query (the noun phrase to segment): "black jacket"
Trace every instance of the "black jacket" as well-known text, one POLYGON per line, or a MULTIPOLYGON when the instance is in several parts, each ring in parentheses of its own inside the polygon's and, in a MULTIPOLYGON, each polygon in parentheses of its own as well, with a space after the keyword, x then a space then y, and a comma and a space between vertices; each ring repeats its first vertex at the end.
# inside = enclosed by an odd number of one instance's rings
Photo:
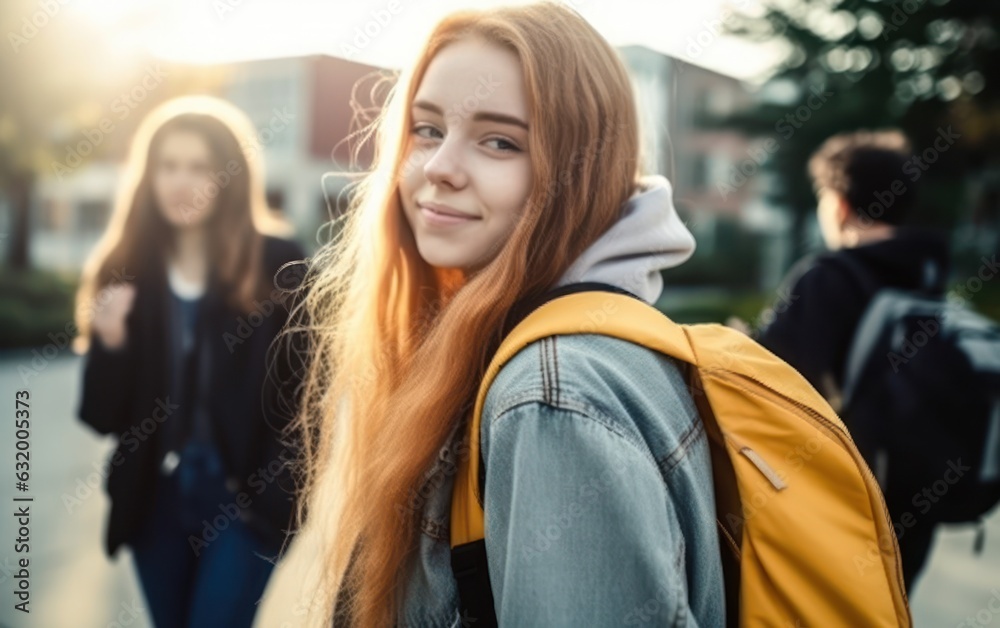
MULTIPOLYGON (((241 510, 240 518, 278 544, 290 530, 296 492, 286 461, 299 455, 295 438, 282 440, 280 431, 290 420, 297 405, 292 384, 295 365, 268 348, 286 321, 292 301, 287 292, 263 293, 255 313, 239 313, 226 304, 211 280, 204 296, 201 336, 207 344, 213 366, 206 397, 215 440, 226 466, 228 488, 250 502, 248 508, 241 510)), ((112 502, 106 537, 106 553, 113 557, 121 543, 128 542, 151 509, 157 469, 157 440, 162 422, 172 420, 179 414, 169 399, 167 338, 168 284, 162 261, 150 261, 144 268, 124 272, 135 275, 136 294, 131 313, 126 317, 127 339, 124 348, 110 352, 94 334, 85 362, 78 417, 101 434, 114 434, 119 444, 108 462, 107 490, 112 502)), ((305 259, 298 243, 273 237, 265 237, 263 264, 268 286, 291 287, 301 278, 303 267, 288 267, 274 280, 278 269, 286 262, 305 259)))
POLYGON ((949 270, 949 254, 946 239, 932 232, 913 228, 900 228, 892 238, 852 248, 842 249, 802 260, 791 269, 775 302, 761 317, 762 325, 754 336, 762 345, 794 367, 828 400, 838 399, 842 389, 846 359, 856 327, 872 296, 850 272, 835 261, 838 256, 850 256, 868 271, 876 286, 915 290, 922 286, 929 267, 937 268, 930 292, 942 293, 949 270))

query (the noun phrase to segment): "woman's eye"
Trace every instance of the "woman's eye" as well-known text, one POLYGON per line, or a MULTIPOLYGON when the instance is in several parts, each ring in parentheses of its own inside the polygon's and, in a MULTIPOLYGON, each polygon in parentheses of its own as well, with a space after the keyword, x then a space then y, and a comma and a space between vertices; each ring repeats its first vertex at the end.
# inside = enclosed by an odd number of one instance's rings
POLYGON ((486 144, 495 149, 504 152, 519 152, 520 150, 518 146, 508 140, 501 138, 492 138, 486 141, 486 144))
POLYGON ((440 139, 441 135, 439 130, 431 126, 424 125, 414 127, 413 132, 417 136, 428 139, 440 139))

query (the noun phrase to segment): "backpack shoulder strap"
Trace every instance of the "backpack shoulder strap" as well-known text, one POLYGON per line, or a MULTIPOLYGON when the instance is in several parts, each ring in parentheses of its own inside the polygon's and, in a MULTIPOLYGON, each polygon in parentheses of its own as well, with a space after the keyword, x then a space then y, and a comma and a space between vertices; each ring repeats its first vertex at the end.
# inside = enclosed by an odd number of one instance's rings
POLYGON ((468 425, 469 455, 460 460, 452 492, 451 513, 451 566, 457 586, 462 617, 473 619, 482 627, 496 626, 497 622, 486 554, 485 529, 482 494, 485 483, 479 438, 483 407, 490 387, 503 366, 524 347, 541 338, 562 334, 597 333, 614 335, 635 341, 634 332, 638 327, 647 330, 649 339, 670 337, 668 345, 684 356, 691 358, 684 332, 656 309, 631 292, 613 285, 597 282, 580 282, 562 286, 514 305, 502 330, 503 341, 493 358, 480 385, 473 413, 468 425), (590 317, 596 309, 607 316, 598 328, 590 317))
POLYGON ((602 282, 588 281, 567 284, 551 289, 536 297, 523 299, 514 304, 509 313, 503 327, 502 338, 506 338, 513 329, 525 318, 534 311, 546 303, 560 297, 581 292, 609 292, 629 296, 641 301, 643 300, 633 293, 618 286, 602 282))
POLYGON ((606 284, 588 282, 563 286, 523 305, 519 312, 512 311, 515 327, 504 339, 488 367, 479 389, 473 413, 468 425, 469 454, 460 460, 453 487, 450 522, 451 565, 457 584, 463 618, 474 618, 479 626, 496 626, 497 622, 486 560, 484 514, 480 480, 481 459, 479 434, 486 394, 502 367, 525 346, 547 336, 596 333, 617 337, 646 346, 686 362, 693 362, 695 357, 685 331, 656 309, 629 292, 606 284), (591 316, 596 311, 605 315, 599 324, 591 316))
POLYGON ((480 386, 469 426, 470 438, 469 455, 459 466, 454 485, 451 513, 451 547, 484 538, 482 501, 478 484, 480 457, 479 433, 486 394, 503 365, 528 344, 549 336, 597 333, 616 337, 640 344, 685 362, 694 363, 695 357, 684 329, 647 303, 624 295, 606 292, 584 291, 565 295, 549 301, 524 318, 505 338, 488 367, 480 386), (597 311, 607 314, 601 323, 595 323, 590 316, 597 311))
MULTIPOLYGON (((450 522, 451 566, 456 579, 463 616, 475 618, 479 626, 496 626, 495 609, 489 579, 485 545, 485 522, 479 475, 482 466, 480 442, 481 419, 487 392, 501 369, 515 354, 532 342, 552 335, 598 334, 620 338, 646 347, 702 370, 732 372, 750 377, 766 371, 776 358, 741 332, 717 324, 679 325, 648 303, 622 294, 590 290, 582 292, 570 292, 549 300, 526 316, 504 339, 489 365, 480 386, 472 415, 467 424, 469 453, 460 460, 453 487, 450 522), (595 319, 594 312, 601 312, 605 315, 595 319)), ((780 385, 784 392, 796 398, 806 398, 810 393, 818 398, 804 378, 786 378, 780 385)))
MULTIPOLYGON (((571 294, 582 292, 608 292, 628 296, 644 303, 643 299, 637 295, 621 287, 603 282, 587 281, 566 284, 549 290, 535 297, 522 299, 514 304, 511 308, 506 319, 502 325, 500 339, 506 338, 510 332, 514 328, 526 317, 538 308, 550 301, 571 294)), ((479 494, 482 493, 485 482, 484 467, 480 459, 478 479, 479 494)))
POLYGON ((822 258, 829 264, 847 274, 856 285, 860 287, 868 301, 857 328, 852 336, 844 364, 844 370, 842 374, 841 407, 842 412, 847 412, 856 394, 857 388, 865 371, 869 360, 881 338, 881 316, 872 316, 871 307, 876 302, 875 298, 883 288, 875 279, 870 270, 851 256, 842 254, 826 256, 822 258))

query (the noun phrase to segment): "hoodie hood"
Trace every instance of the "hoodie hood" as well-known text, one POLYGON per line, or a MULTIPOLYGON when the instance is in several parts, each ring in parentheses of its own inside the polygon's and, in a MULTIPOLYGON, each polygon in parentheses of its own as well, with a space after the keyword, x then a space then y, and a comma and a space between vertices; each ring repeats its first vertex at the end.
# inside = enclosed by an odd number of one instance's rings
POLYGON ((948 241, 942 234, 925 228, 911 227, 898 227, 891 238, 843 250, 842 254, 853 256, 863 263, 881 284, 905 289, 914 290, 924 287, 943 294, 950 270, 950 254, 948 241))
POLYGON ((571 283, 592 281, 611 284, 629 291, 652 305, 658 300, 664 287, 660 270, 680 265, 691 257, 695 249, 695 239, 678 216, 672 200, 672 186, 664 176, 652 175, 640 179, 638 190, 622 207, 619 220, 583 252, 558 281, 555 287, 571 283))

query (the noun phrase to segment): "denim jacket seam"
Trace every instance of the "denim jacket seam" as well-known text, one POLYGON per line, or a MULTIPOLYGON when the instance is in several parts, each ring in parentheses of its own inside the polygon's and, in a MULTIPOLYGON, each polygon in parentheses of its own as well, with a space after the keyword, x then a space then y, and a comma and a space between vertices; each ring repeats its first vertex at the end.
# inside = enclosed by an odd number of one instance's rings
POLYGON ((553 360, 553 364, 555 373, 555 398, 557 405, 561 400, 561 385, 559 373, 558 344, 558 336, 554 336, 550 339, 552 340, 553 360))
POLYGON ((422 515, 419 528, 423 534, 436 541, 447 541, 450 537, 450 522, 446 520, 442 520, 428 515, 422 515))
POLYGON ((623 430, 606 414, 592 404, 580 399, 560 395, 560 400, 558 404, 537 398, 525 398, 516 403, 506 404, 503 411, 497 413, 488 425, 491 430, 496 428, 503 419, 509 416, 509 412, 523 405, 537 403, 541 406, 552 409, 566 411, 581 417, 601 426, 611 434, 619 437, 631 445, 656 468, 661 467, 645 441, 623 430))
POLYGON ((567 396, 562 395, 560 389, 532 387, 505 398, 498 411, 492 412, 490 417, 482 422, 491 428, 506 414, 517 407, 529 403, 538 403, 552 408, 573 411, 586 415, 591 419, 603 425, 608 429, 631 441, 635 445, 646 450, 653 461, 655 459, 644 440, 637 438, 618 427, 616 422, 610 418, 606 412, 594 404, 576 396, 572 392, 567 396), (558 402, 553 401, 552 390, 558 390, 558 402), (594 416, 587 415, 592 412, 594 416))
POLYGON ((673 472, 683 461, 687 456, 693 443, 697 442, 705 433, 703 422, 698 418, 692 424, 681 436, 676 447, 667 455, 658 460, 658 464, 665 477, 669 477, 673 472))
POLYGON ((539 370, 542 380, 542 389, 543 399, 547 402, 549 397, 548 392, 549 388, 547 364, 545 360, 545 354, 543 347, 546 339, 544 337, 539 344, 537 351, 539 362, 539 370))
POLYGON ((545 387, 533 386, 514 394, 504 395, 503 401, 499 404, 499 410, 492 412, 488 415, 485 414, 485 406, 484 413, 483 424, 492 425, 501 415, 516 406, 535 401, 543 403, 547 403, 547 393, 545 387))
POLYGON ((547 337, 542 339, 538 344, 538 349, 542 366, 542 372, 545 389, 545 402, 549 403, 553 402, 553 391, 558 388, 558 370, 555 365, 554 348, 555 337, 547 337))
POLYGON ((685 576, 679 579, 679 583, 673 588, 675 612, 671 626, 682 626, 687 625, 688 615, 686 560, 686 542, 682 533, 677 541, 679 546, 676 550, 674 563, 676 572, 685 576))
POLYGON ((574 411, 602 424, 608 429, 628 440, 635 446, 646 451, 661 472, 665 480, 669 478, 687 456, 693 444, 705 435, 704 423, 697 418, 680 436, 677 446, 664 456, 657 457, 646 442, 633 436, 626 431, 616 427, 616 423, 608 417, 607 413, 590 402, 579 398, 572 394, 562 395, 562 388, 555 388, 557 402, 549 401, 552 397, 552 389, 547 388, 533 387, 509 397, 503 403, 500 410, 494 412, 486 423, 491 429, 501 417, 518 406, 528 403, 537 403, 560 409, 574 411))

